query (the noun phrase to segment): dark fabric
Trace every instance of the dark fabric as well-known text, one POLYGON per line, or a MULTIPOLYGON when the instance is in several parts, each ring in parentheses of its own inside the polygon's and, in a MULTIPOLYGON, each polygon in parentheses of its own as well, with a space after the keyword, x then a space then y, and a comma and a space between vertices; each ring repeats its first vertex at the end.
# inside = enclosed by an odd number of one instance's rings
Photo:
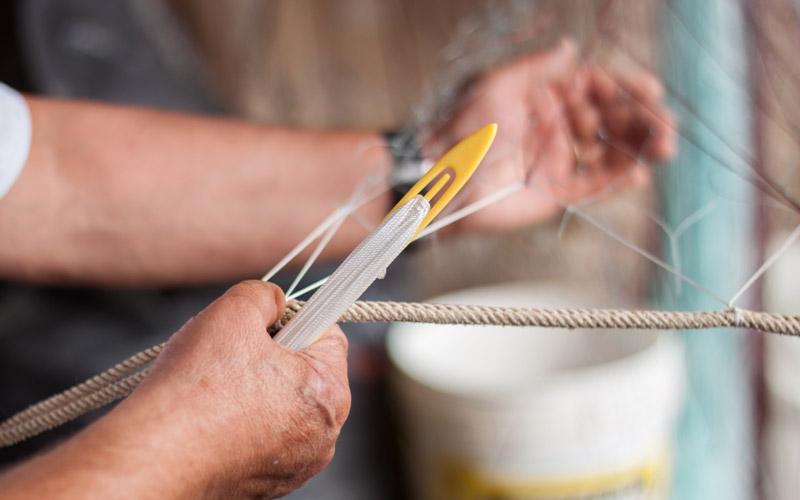
POLYGON ((25 70, 20 51, 20 36, 18 18, 18 3, 13 1, 0 2, 0 81, 23 92, 28 92, 32 90, 30 81, 25 70))

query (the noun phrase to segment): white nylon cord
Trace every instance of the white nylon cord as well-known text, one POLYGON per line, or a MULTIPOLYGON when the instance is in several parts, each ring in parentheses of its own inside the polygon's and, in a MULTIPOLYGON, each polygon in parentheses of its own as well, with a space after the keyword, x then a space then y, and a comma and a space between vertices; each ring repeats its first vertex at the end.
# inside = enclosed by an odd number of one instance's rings
POLYGON ((365 238, 309 300, 306 305, 280 332, 275 338, 276 342, 296 351, 306 348, 319 338, 363 293, 374 281, 385 274, 386 269, 410 242, 430 208, 429 203, 421 196, 417 196, 389 216, 371 233, 365 238))

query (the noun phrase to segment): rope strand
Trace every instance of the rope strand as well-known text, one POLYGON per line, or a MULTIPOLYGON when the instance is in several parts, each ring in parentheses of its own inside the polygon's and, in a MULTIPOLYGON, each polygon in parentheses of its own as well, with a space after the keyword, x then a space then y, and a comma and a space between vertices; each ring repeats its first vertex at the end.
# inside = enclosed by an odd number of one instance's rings
MULTIPOLYGON (((355 302, 340 319, 340 322, 404 322, 471 325, 530 326, 555 328, 693 330, 727 327, 741 328, 782 335, 800 336, 800 316, 774 314, 734 308, 724 310, 693 312, 599 309, 550 309, 388 302, 355 302)), ((0 447, 12 445, 74 419, 87 412, 105 405, 131 393, 146 376, 148 369, 144 367, 156 358, 165 345, 160 344, 135 355, 83 383, 31 406, 0 423, 0 447)), ((292 301, 287 304, 284 316, 268 330, 274 334, 295 315, 304 304, 299 301, 292 301)))

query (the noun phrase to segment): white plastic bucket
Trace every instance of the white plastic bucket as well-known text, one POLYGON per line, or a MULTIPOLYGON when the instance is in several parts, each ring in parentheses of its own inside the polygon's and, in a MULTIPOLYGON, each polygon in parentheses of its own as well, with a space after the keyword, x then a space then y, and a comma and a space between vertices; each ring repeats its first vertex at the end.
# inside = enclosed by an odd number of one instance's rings
POLYGON ((800 338, 770 337, 767 340, 766 371, 765 375, 769 398, 769 419, 765 436, 768 462, 768 476, 764 483, 767 497, 776 500, 795 500, 800 489, 800 406, 800 338))
MULTIPOLYGON (((396 369, 394 384, 401 405, 407 437, 409 466, 420 497, 431 499, 481 499, 485 498, 530 499, 558 498, 651 499, 667 497, 670 434, 682 400, 684 378, 680 343, 673 336, 641 331, 613 331, 399 324, 392 327, 388 339, 388 353, 396 369)), ((467 290, 436 298, 431 302, 538 307, 567 307, 597 305, 577 298, 575 293, 558 287, 517 284, 467 290)))
MULTIPOLYGON (((765 497, 777 500, 795 500, 800 489, 800 403, 800 338, 767 335, 766 339, 765 376, 768 395, 768 418, 765 435, 765 447, 767 462, 767 472, 763 482, 765 497)), ((765 307, 768 311, 787 314, 800 314, 800 298, 798 292, 797 278, 800 273, 800 247, 796 244, 786 251, 767 272, 765 283, 765 307)), ((785 233, 776 235, 766 254, 772 255, 790 236, 785 233)))

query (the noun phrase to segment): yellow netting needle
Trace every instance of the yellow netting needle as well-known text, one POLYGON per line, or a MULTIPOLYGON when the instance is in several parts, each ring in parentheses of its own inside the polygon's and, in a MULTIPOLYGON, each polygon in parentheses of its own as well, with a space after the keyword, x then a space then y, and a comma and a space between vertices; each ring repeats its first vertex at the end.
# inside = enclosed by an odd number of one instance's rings
POLYGON ((430 202, 449 183, 421 223, 415 237, 436 217, 466 183, 482 160, 490 147, 495 137, 497 129, 497 124, 490 124, 477 131, 456 145, 443 156, 404 196, 390 212, 390 214, 419 194, 437 178, 436 182, 423 196, 430 202))

